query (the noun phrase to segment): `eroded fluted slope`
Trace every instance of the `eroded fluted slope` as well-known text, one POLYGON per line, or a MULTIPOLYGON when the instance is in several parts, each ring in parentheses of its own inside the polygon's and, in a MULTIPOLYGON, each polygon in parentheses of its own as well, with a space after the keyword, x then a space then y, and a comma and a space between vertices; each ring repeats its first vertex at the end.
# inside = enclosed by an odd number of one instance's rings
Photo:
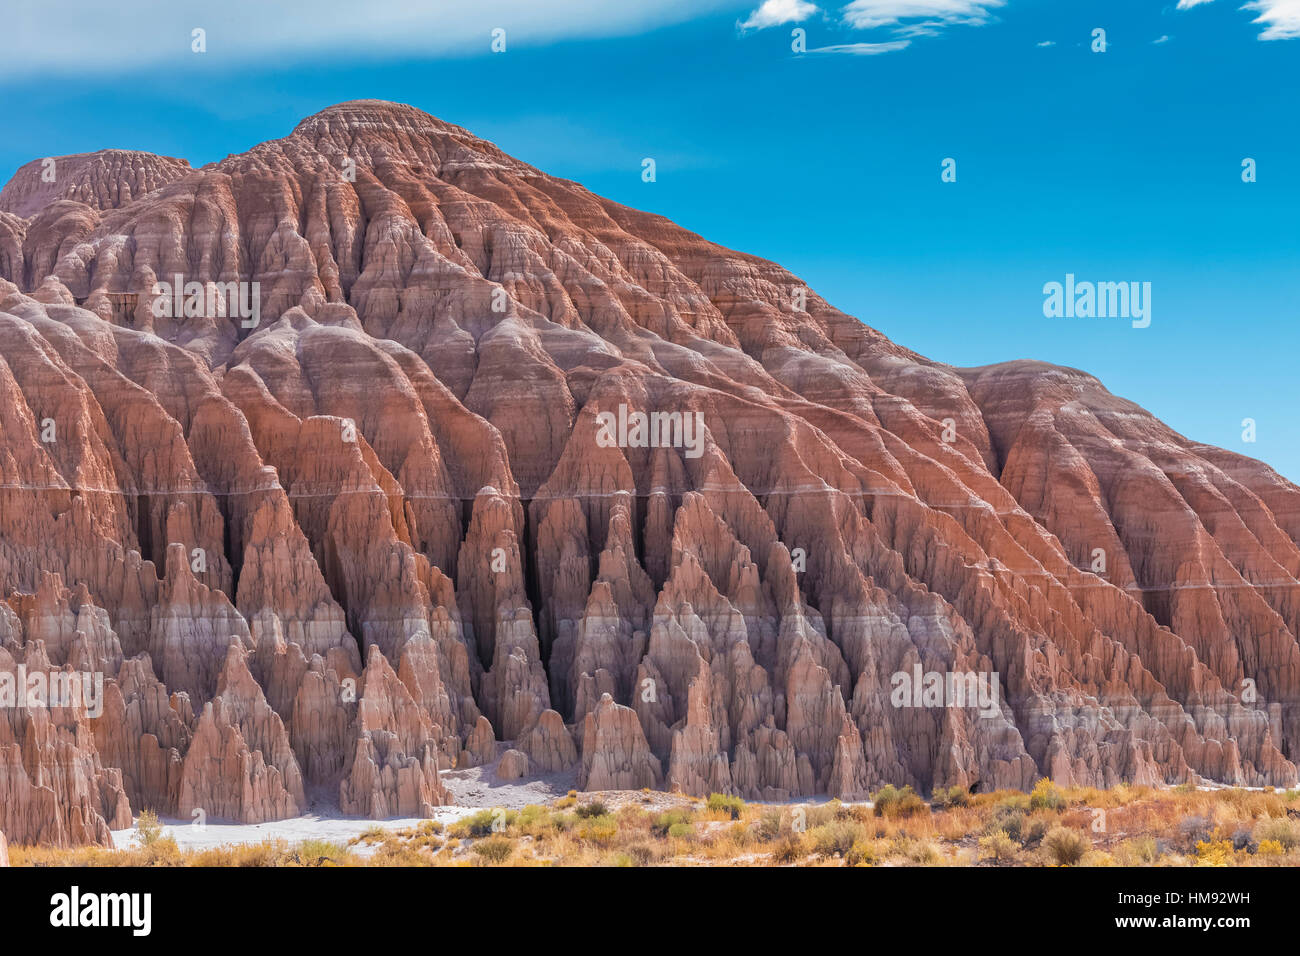
POLYGON ((196 172, 147 159, 95 163, 86 188, 6 187, 0 234, 0 643, 0 667, 103 673, 103 711, 36 704, 0 712, 0 828, 15 842, 98 842, 139 808, 256 821, 297 813, 313 798, 365 815, 424 813, 446 797, 437 770, 492 761, 511 744, 508 773, 575 771, 585 787, 659 786, 777 800, 816 792, 855 798, 880 785, 1026 787, 1044 773, 1064 782, 1295 784, 1300 732, 1300 491, 1260 463, 1188 441, 1082 373, 1029 362, 963 370, 928 362, 831 307, 788 272, 538 172, 464 131, 409 107, 364 100, 307 118, 290 135, 196 172), (224 309, 179 317, 154 313, 155 281, 258 283, 256 320, 224 309), (633 411, 677 416, 664 444, 609 440, 607 425, 633 411), (985 697, 960 701, 899 698, 926 674, 972 681, 985 697))

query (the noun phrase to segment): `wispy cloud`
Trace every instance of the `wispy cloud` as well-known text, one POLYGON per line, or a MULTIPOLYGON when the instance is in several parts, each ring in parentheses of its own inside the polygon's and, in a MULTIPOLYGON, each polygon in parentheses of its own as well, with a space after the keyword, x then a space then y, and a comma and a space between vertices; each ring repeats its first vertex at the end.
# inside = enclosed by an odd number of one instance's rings
POLYGON ((1039 41, 1036 45, 1041 48, 1052 47, 1056 45, 1056 42, 1051 40, 1047 40, 1043 41, 1039 41))
MULTIPOLYGON (((1252 0, 1240 6, 1241 10, 1257 11, 1259 15, 1251 22, 1265 26, 1259 37, 1260 40, 1275 40, 1300 38, 1300 0, 1252 0)), ((1212 2, 1213 0, 1179 0, 1176 10, 1186 10, 1212 2)))
POLYGON ((762 4, 750 14, 749 18, 740 25, 742 29, 762 29, 787 23, 798 23, 820 11, 815 4, 801 0, 765 0, 762 4))
POLYGON ((167 0, 133 0, 128 16, 121 7, 96 0, 45 0, 40 4, 6 4, 4 55, 0 59, 0 76, 146 71, 201 63, 209 68, 298 61, 325 56, 335 62, 379 56, 419 58, 489 55, 492 29, 505 29, 509 49, 575 39, 634 35, 735 8, 735 0, 522 0, 427 0, 419 3, 403 0, 283 0, 272 5, 264 0, 223 0, 219 3, 190 4, 167 0), (207 53, 201 58, 190 53, 192 29, 206 30, 207 53))
POLYGON ((1152 41, 1153 45, 1162 45, 1170 41, 1171 38, 1167 35, 1163 35, 1158 38, 1152 41))
POLYGON ((907 21, 922 21, 911 26, 928 32, 952 25, 982 25, 991 19, 991 10, 1005 6, 1006 0, 853 0, 842 9, 845 23, 855 28, 866 29, 888 26, 897 26, 908 30, 907 21))
POLYGON ((1300 0, 1255 0, 1244 5, 1241 9, 1259 11, 1260 15, 1252 22, 1259 24, 1266 24, 1267 28, 1260 35, 1261 40, 1291 39, 1300 38, 1300 0))
POLYGON ((872 56, 895 52, 905 49, 910 45, 911 41, 907 39, 893 41, 881 42, 862 42, 833 45, 811 49, 810 53, 844 54, 864 56, 872 56))

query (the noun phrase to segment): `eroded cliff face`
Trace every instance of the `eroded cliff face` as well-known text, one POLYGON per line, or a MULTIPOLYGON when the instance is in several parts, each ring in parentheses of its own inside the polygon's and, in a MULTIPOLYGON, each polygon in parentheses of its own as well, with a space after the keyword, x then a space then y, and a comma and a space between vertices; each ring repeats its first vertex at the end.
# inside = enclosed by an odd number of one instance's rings
POLYGON ((775 799, 819 793, 855 798, 880 785, 1029 787, 1038 776, 1098 786, 1205 779, 1246 785, 1295 784, 1300 732, 1300 490, 1257 462, 1186 440, 1081 372, 1028 362, 961 370, 926 361, 830 306, 779 266, 729 250, 529 167, 464 131, 409 107, 370 101, 338 105, 304 121, 289 136, 195 171, 179 161, 117 152, 72 158, 52 185, 25 167, 0 197, 0 675, 103 675, 99 701, 46 700, 0 709, 0 828, 11 842, 103 843, 140 808, 253 822, 298 814, 313 793, 359 815, 423 814, 447 798, 438 770, 489 762, 509 748, 506 774, 574 770, 585 787, 662 787, 775 799), (178 277, 203 291, 256 282, 257 315, 231 308, 155 309, 156 289, 178 277))

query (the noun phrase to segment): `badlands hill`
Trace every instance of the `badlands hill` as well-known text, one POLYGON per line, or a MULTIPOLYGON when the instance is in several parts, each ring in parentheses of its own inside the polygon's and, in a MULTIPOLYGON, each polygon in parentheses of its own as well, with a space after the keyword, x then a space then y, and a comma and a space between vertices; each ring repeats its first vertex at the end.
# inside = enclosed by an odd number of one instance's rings
POLYGON ((854 798, 881 784, 1026 788, 1045 774, 1064 784, 1171 783, 1295 784, 1300 743, 1300 490, 1257 461, 1187 440, 1082 372, 1027 361, 965 370, 925 360, 829 305, 780 266, 714 245, 660 217, 626 208, 515 160, 474 135, 407 106, 363 100, 308 117, 288 136, 203 168, 138 152, 107 151, 26 166, 0 193, 0 674, 103 674, 101 705, 0 708, 0 828, 12 843, 104 843, 139 810, 251 822, 297 815, 317 793, 353 815, 417 815, 446 800, 438 770, 490 763, 509 745, 516 772, 576 770, 583 789, 658 788, 776 800, 817 793, 854 798), (182 276, 185 283, 258 283, 256 319, 225 309, 157 315, 154 287, 182 276), (897 706, 918 673, 989 675, 993 706, 897 706), (680 416, 684 434, 653 444, 609 424, 641 412, 680 416))

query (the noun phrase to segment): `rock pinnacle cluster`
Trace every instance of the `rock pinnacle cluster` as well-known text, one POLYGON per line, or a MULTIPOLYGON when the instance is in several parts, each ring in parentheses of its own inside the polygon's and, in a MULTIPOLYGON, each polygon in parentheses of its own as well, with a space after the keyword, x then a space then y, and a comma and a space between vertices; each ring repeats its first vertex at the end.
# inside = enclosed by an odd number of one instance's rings
POLYGON ((362 817, 422 816, 450 800, 441 772, 493 763, 503 780, 572 771, 583 790, 654 788, 777 801, 819 794, 858 800, 878 786, 1028 788, 1043 775, 1062 783, 1296 785, 1300 728, 1300 490, 1260 462, 1186 439, 1081 371, 1028 361, 961 369, 924 359, 828 304, 790 272, 536 170, 466 131, 408 106, 359 100, 307 117, 287 136, 203 167, 127 149, 32 161, 0 191, 0 705, 6 674, 40 675, 51 699, 0 707, 0 829, 11 844, 105 844, 140 811, 251 823, 297 816, 315 800, 362 817), (211 304, 210 292, 255 287, 257 321, 211 304), (158 309, 158 289, 179 277, 202 307, 158 309), (947 692, 984 681, 993 706, 947 692), (101 691, 54 699, 75 675, 101 691))

